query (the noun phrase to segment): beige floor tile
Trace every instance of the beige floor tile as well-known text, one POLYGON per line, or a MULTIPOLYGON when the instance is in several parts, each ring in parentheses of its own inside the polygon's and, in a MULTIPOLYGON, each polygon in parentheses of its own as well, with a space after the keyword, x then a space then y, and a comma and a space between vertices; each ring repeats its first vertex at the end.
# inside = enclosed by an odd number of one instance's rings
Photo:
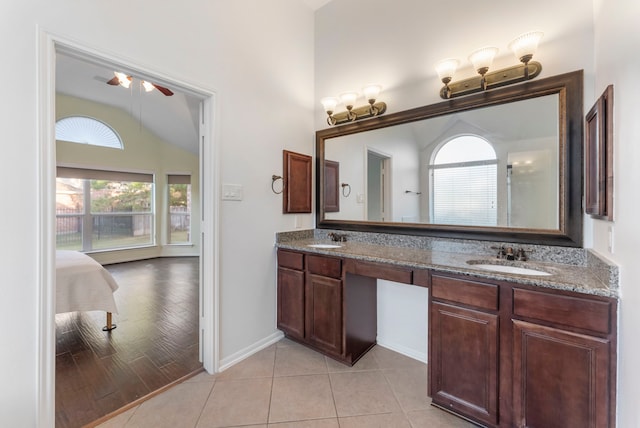
POLYGON ((434 407, 431 407, 427 410, 408 412, 407 416, 413 428, 473 428, 476 426, 465 420, 450 414, 434 407))
POLYGON ((423 368, 405 369, 396 369, 382 370, 393 391, 400 405, 405 412, 415 410, 422 410, 430 408, 431 401, 427 394, 427 366, 423 364, 423 368))
POLYGON ((331 419, 324 419, 301 421, 293 422, 289 422, 270 424, 267 426, 274 428, 341 428, 336 417, 331 419))
POLYGON ((378 364, 381 369, 399 369, 416 368, 425 367, 424 363, 409 357, 403 355, 383 347, 376 345, 370 352, 372 352, 378 364))
POLYGON ((353 416, 371 414, 388 413, 401 412, 400 407, 389 385, 382 372, 378 371, 360 371, 362 372, 331 373, 330 378, 337 411, 339 417, 353 416))
POLYGON ((209 374, 206 372, 202 372, 186 380, 185 383, 200 382, 207 382, 211 383, 215 382, 217 375, 213 375, 209 374))
POLYGON ((236 364, 224 371, 218 374, 218 379, 234 379, 272 377, 274 370, 274 365, 276 350, 275 344, 262 350, 255 354, 236 364))
POLYGON ((145 427, 162 428, 172 428, 177 426, 186 427, 191 427, 195 426, 201 411, 213 387, 213 383, 199 382, 192 383, 184 383, 177 385, 169 390, 142 403, 136 411, 124 426, 127 428, 141 428, 145 427))
POLYGON ((211 394, 205 405, 196 427, 222 427, 242 425, 261 424, 267 424, 272 379, 268 378, 258 378, 254 379, 239 379, 219 380, 215 383, 211 394))
POLYGON ((328 373, 327 364, 323 355, 317 352, 302 346, 290 346, 276 349, 274 377, 302 375, 319 374, 324 374, 328 373))
POLYGON ((371 415, 348 417, 339 419, 340 424, 340 428, 412 428, 408 420, 403 413, 392 413, 390 414, 385 414, 371 415))
POLYGON ((354 366, 349 366, 334 360, 328 357, 324 357, 326 358, 327 365, 329 372, 347 372, 354 371, 371 370, 375 370, 380 369, 374 356, 370 351, 359 359, 354 366))
POLYGON ((140 406, 136 406, 122 413, 99 425, 95 428, 123 428, 140 406))
POLYGON ((304 346, 286 337, 284 337, 275 344, 277 348, 288 347, 292 346, 296 347, 300 347, 304 346))
POLYGON ((309 419, 336 418, 336 413, 328 375, 323 375, 294 376, 274 378, 269 416, 269 423, 305 420, 309 419))

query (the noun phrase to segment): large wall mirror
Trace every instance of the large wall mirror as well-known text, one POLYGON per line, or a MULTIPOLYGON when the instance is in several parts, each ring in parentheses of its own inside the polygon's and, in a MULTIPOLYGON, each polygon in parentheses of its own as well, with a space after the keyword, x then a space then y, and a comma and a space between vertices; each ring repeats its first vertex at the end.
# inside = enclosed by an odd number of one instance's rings
POLYGON ((380 232, 571 246, 582 246, 582 142, 583 72, 578 71, 447 101, 385 116, 316 132, 317 176, 317 227, 322 228, 380 232))

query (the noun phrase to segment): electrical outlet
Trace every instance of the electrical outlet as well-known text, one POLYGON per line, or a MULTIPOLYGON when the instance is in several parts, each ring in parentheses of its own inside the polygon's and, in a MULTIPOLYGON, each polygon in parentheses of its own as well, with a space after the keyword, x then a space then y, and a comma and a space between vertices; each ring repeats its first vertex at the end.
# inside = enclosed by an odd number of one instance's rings
POLYGON ((235 184, 223 184, 222 189, 222 200, 233 201, 243 201, 243 186, 235 184))
POLYGON ((357 203, 362 204, 364 203, 365 195, 361 193, 358 194, 356 199, 357 203))

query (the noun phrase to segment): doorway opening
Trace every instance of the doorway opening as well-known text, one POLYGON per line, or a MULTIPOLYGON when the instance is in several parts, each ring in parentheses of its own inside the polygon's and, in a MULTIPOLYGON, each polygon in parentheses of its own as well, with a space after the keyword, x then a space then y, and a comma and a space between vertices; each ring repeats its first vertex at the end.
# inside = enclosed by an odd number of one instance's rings
POLYGON ((391 186, 390 179, 391 175, 390 171, 391 159, 389 155, 367 148, 366 172, 367 194, 366 198, 367 204, 367 220, 381 222, 390 221, 391 217, 391 186))
MULTIPOLYGON (((55 278, 56 218, 54 213, 56 181, 56 143, 54 130, 56 119, 56 56, 61 55, 69 56, 106 69, 120 70, 166 87, 174 88, 177 93, 187 94, 198 101, 196 123, 197 132, 195 141, 200 187, 199 191, 200 205, 198 211, 192 213, 194 223, 198 225, 199 233, 191 239, 200 243, 198 255, 200 261, 197 272, 199 286, 197 312, 200 360, 206 372, 213 373, 218 370, 217 303, 217 210, 215 192, 218 180, 218 172, 214 168, 217 155, 213 129, 215 105, 215 92, 186 83, 176 78, 163 75, 112 55, 107 55, 42 31, 40 37, 39 60, 40 138, 39 162, 41 171, 38 196, 41 202, 39 213, 40 242, 38 246, 40 258, 38 265, 40 281, 39 288, 39 304, 41 308, 39 322, 39 349, 38 366, 39 402, 37 419, 42 426, 53 426, 55 421, 55 409, 56 289, 55 278)), ((138 110, 138 118, 142 127, 142 110, 138 110)), ((183 171, 163 171, 163 173, 174 173, 183 171)), ((119 334, 117 329, 110 334, 119 334)))

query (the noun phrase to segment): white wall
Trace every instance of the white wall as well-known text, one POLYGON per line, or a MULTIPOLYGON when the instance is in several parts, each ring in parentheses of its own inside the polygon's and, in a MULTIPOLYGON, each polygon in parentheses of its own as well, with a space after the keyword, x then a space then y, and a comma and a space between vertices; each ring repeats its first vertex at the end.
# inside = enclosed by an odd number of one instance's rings
MULTIPOLYGON (((7 42, 3 49, 4 66, 0 68, 0 80, 4 82, 0 118, 3 140, 0 174, 3 182, 20 185, 3 186, 0 261, 2 276, 2 295, 0 311, 6 321, 0 328, 0 342, 5 350, 0 357, 0 426, 36 427, 38 401, 38 300, 43 268, 38 258, 42 237, 39 230, 39 160, 38 51, 39 31, 47 31, 97 51, 111 54, 159 74, 217 91, 216 141, 220 148, 220 182, 244 185, 244 201, 220 203, 220 356, 225 358, 275 333, 275 272, 274 231, 294 229, 296 217, 281 215, 282 199, 270 191, 270 175, 282 173, 282 148, 311 155, 313 144, 313 13, 298 0, 255 0, 213 1, 187 0, 169 5, 124 1, 25 0, 0 2, 0 36, 7 42)), ((312 215, 298 215, 298 224, 312 226, 312 215)))
POLYGON ((640 364, 640 341, 637 336, 640 325, 640 288, 638 282, 640 278, 640 222, 638 218, 640 203, 638 188, 640 181, 640 109, 637 98, 640 94, 640 82, 638 78, 640 59, 635 55, 628 55, 640 48, 640 32, 637 27, 640 20, 640 3, 635 0, 620 0, 613 2, 594 0, 595 44, 595 83, 591 89, 593 95, 585 100, 589 107, 609 84, 614 84, 614 222, 596 220, 586 222, 593 233, 593 249, 618 264, 620 268, 621 299, 619 309, 618 392, 618 427, 640 427, 640 364), (609 250, 608 228, 613 230, 613 249, 609 250))
MULTIPOLYGON (((315 69, 316 129, 326 128, 326 116, 319 102, 322 97, 336 95, 349 90, 359 91, 366 84, 376 82, 384 87, 379 99, 387 103, 387 114, 441 101, 438 93, 443 84, 438 80, 434 67, 439 60, 452 57, 461 59, 461 66, 455 78, 460 79, 474 75, 467 58, 470 53, 483 46, 492 45, 501 49, 494 63, 495 68, 517 64, 515 57, 508 49, 508 43, 517 36, 525 32, 538 29, 545 33, 534 60, 540 61, 543 67, 540 78, 580 69, 585 69, 587 83, 593 79, 593 17, 590 5, 581 0, 566 0, 561 2, 548 0, 527 3, 499 0, 490 4, 463 0, 453 0, 446 2, 433 2, 413 0, 398 0, 390 2, 359 0, 334 0, 316 12, 315 47, 315 69)), ((355 105, 362 106, 365 102, 361 97, 355 105)), ((341 105, 335 111, 344 110, 341 105)))

